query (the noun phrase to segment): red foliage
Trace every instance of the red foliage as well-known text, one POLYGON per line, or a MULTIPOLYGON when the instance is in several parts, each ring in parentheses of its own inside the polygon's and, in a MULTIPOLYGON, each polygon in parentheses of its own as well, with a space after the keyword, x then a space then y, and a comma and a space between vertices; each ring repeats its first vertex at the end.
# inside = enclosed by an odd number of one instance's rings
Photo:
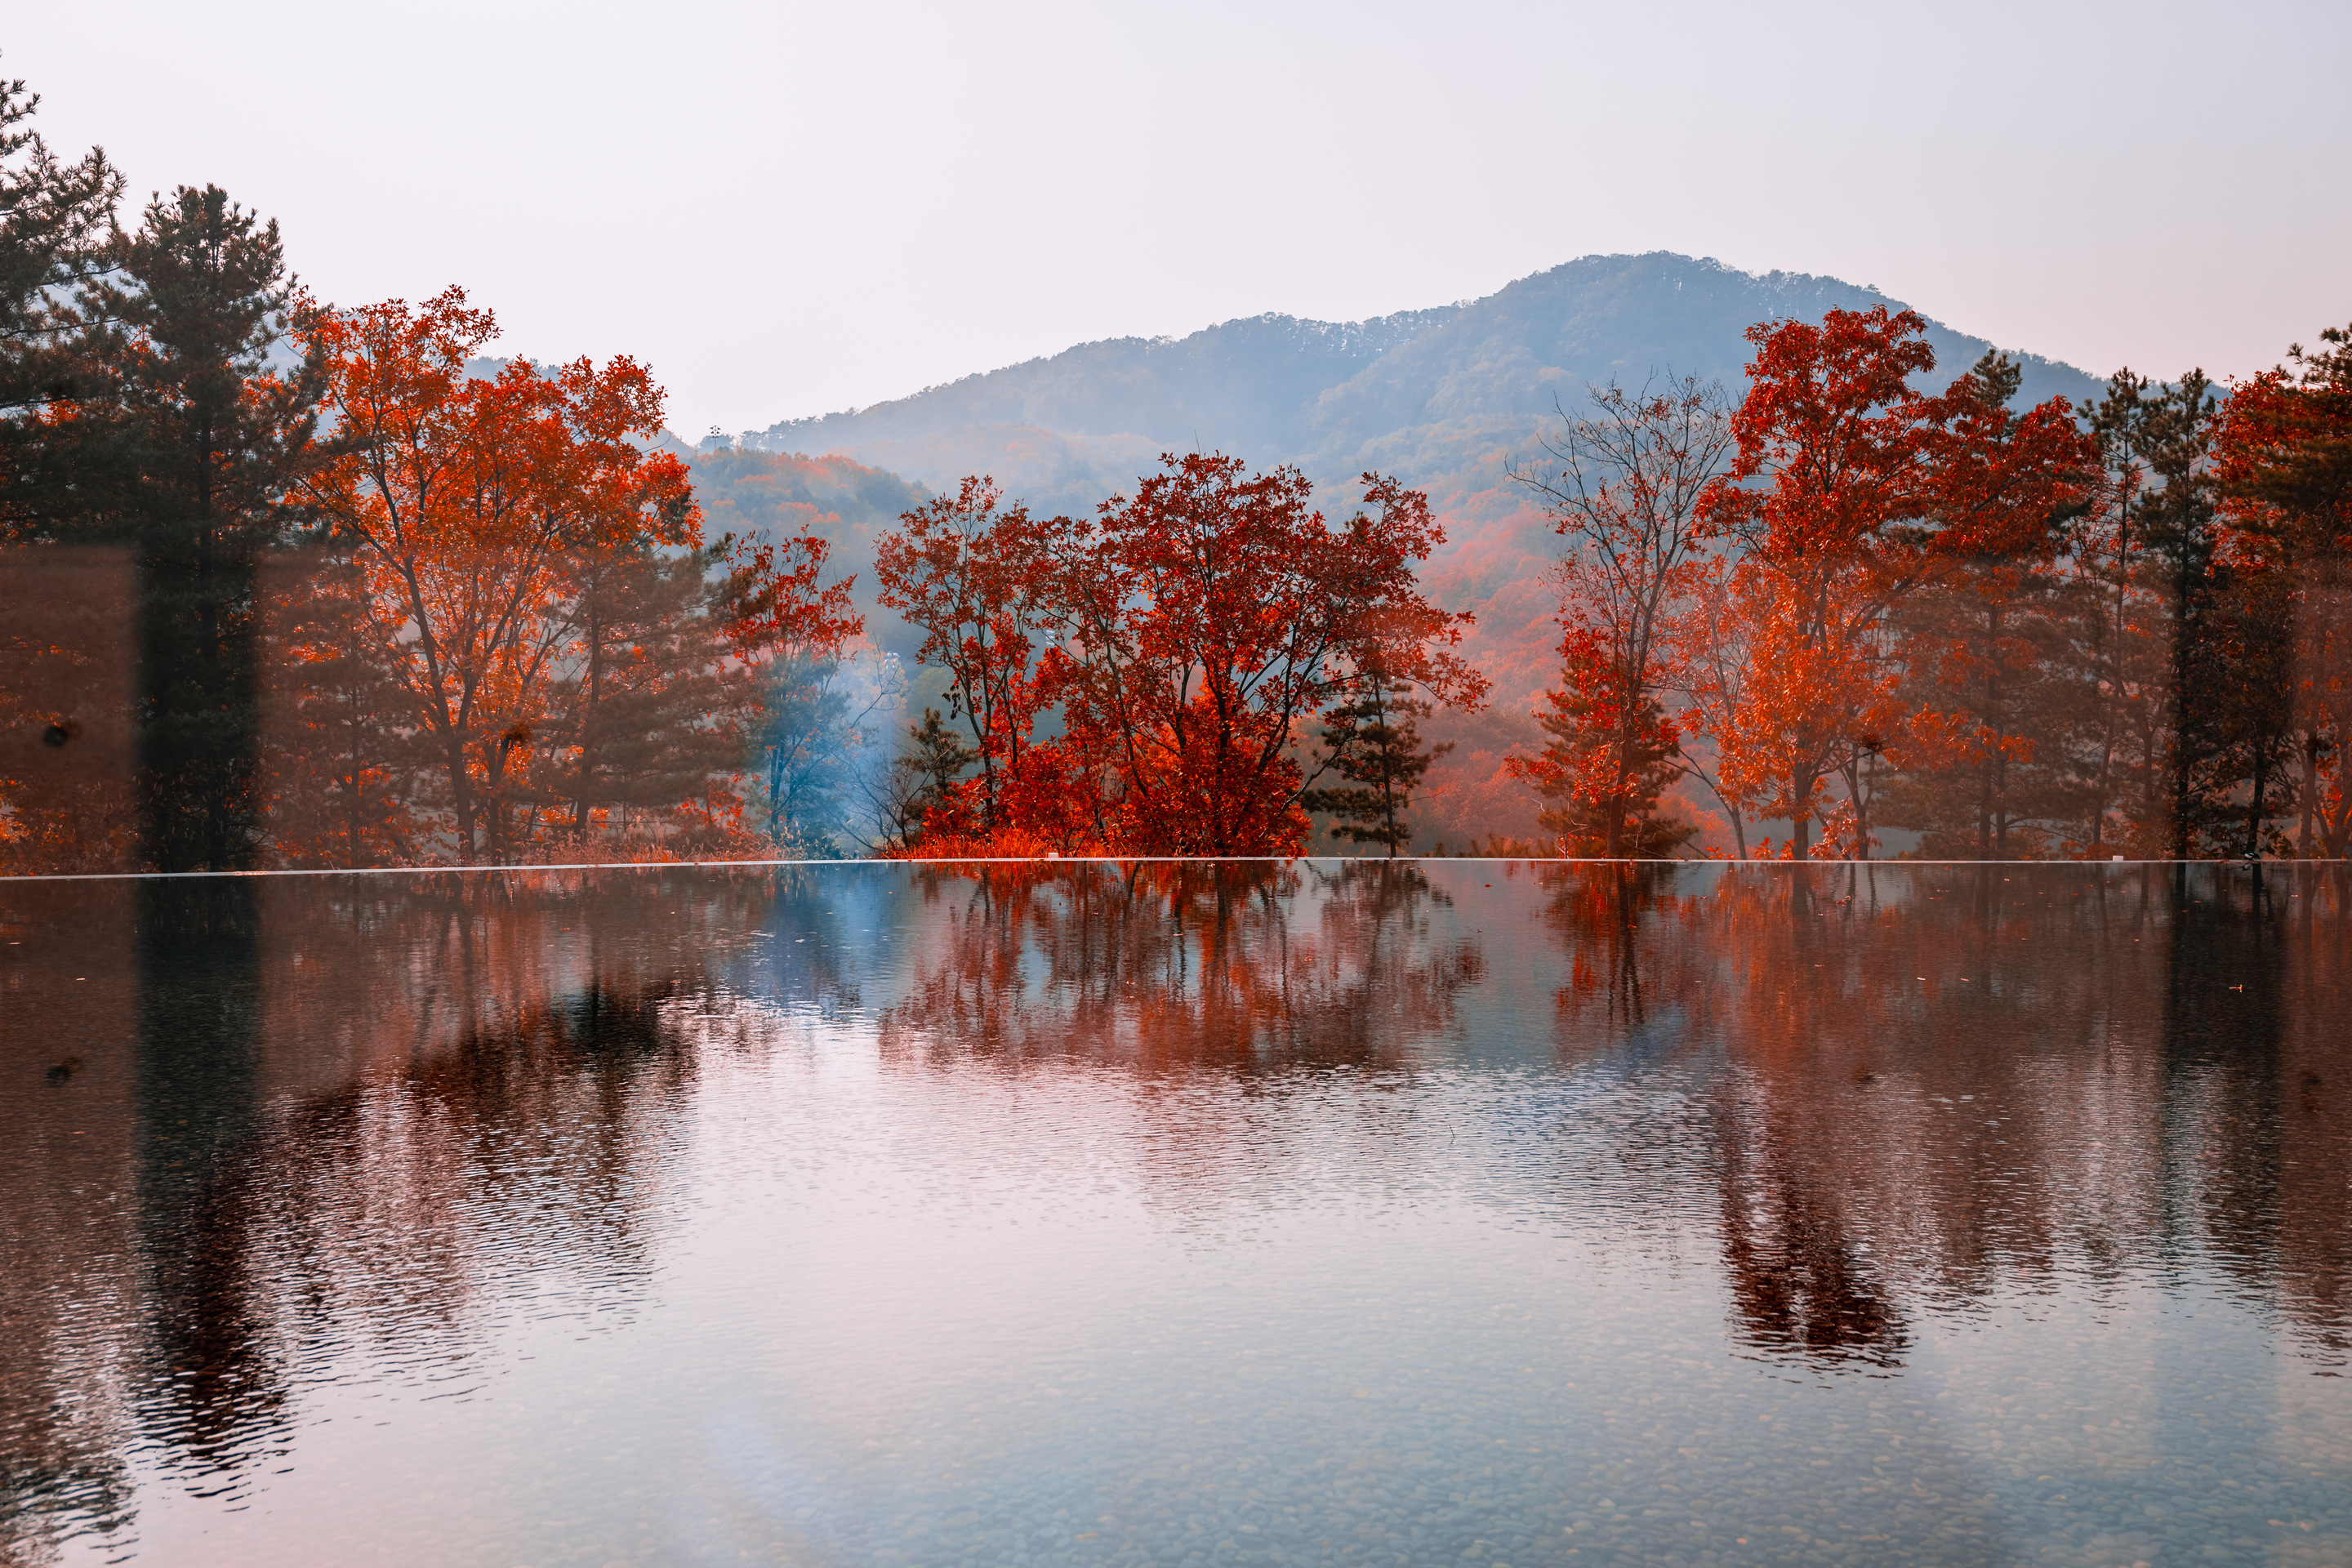
POLYGON ((884 603, 926 634, 918 658, 947 669, 953 713, 970 728, 982 771, 976 795, 977 831, 983 834, 1009 826, 1001 797, 1009 784, 1021 777, 1024 752, 1045 697, 1039 683, 1038 646, 1061 626, 1061 595, 1055 588, 1070 557, 1075 526, 1065 518, 1033 520, 1023 504, 1000 508, 1001 492, 986 476, 966 477, 956 492, 901 516, 902 530, 877 540, 877 560, 884 603))
POLYGON ((819 582, 830 552, 829 542, 812 533, 777 542, 728 539, 721 542, 720 554, 729 570, 722 628, 730 642, 746 661, 781 654, 832 655, 864 631, 863 617, 850 606, 854 575, 827 585, 819 582))
POLYGON ((1239 459, 1192 453, 1104 505, 1093 525, 1032 518, 980 477, 904 518, 905 531, 883 538, 877 554, 886 602, 926 631, 921 658, 948 670, 951 700, 977 742, 982 771, 931 813, 913 853, 1296 854, 1307 830, 1297 744, 1303 726, 1356 690, 1370 668, 1426 686, 1443 700, 1475 706, 1486 683, 1452 651, 1469 618, 1439 610, 1422 595, 1412 570, 1444 537, 1421 493, 1366 474, 1367 507, 1336 530, 1307 504, 1311 487, 1295 468, 1252 475, 1239 459), (1031 743, 1040 713, 1058 704, 1066 734, 1052 746, 1031 743))
POLYGON ((1087 553, 1066 578, 1071 642, 1050 659, 1047 680, 1064 708, 1070 753, 1102 792, 1107 838, 1132 853, 1217 855, 1294 854, 1301 847, 1308 824, 1298 799, 1307 783, 1293 749, 1300 726, 1352 692, 1368 667, 1425 686, 1442 700, 1475 707, 1486 682, 1452 651, 1469 618, 1439 610, 1423 596, 1412 571, 1444 538, 1423 494, 1373 474, 1363 475, 1367 506, 1335 531, 1307 504, 1311 485, 1293 468, 1254 476, 1238 458, 1197 454, 1164 459, 1165 470, 1104 505, 1087 553))
MULTIPOLYGON (((2061 397, 2013 416, 1972 374, 1935 397, 1915 391, 1909 378, 1935 364, 1918 314, 1863 311, 1829 310, 1821 322, 1760 322, 1747 334, 1757 346, 1749 392, 1733 418, 1739 457, 1706 501, 1710 523, 1743 546, 1734 591, 1751 646, 1748 673, 1740 697, 1714 716, 1725 793, 1761 816, 1792 818, 1795 854, 1803 857, 1809 821, 1826 816, 1822 784, 1842 772, 1857 801, 1864 760, 1928 736, 1896 700, 1897 665, 1888 611, 1954 562, 2014 558, 2053 549, 2059 526, 2086 498, 2096 455, 2061 397)), ((1852 835, 1866 843, 1866 820, 1852 835)))
POLYGON ((656 545, 699 545, 700 520, 683 463, 641 445, 661 430, 663 395, 644 367, 625 357, 544 367, 517 359, 493 379, 468 377, 465 362, 496 333, 495 319, 454 287, 416 309, 399 300, 344 311, 304 309, 301 333, 330 363, 329 405, 338 427, 331 458, 306 479, 304 500, 330 522, 358 567, 356 623, 400 695, 400 722, 415 728, 436 757, 453 813, 454 849, 462 858, 501 852, 499 801, 530 763, 532 726, 542 723, 570 624, 562 610, 578 561, 656 545))

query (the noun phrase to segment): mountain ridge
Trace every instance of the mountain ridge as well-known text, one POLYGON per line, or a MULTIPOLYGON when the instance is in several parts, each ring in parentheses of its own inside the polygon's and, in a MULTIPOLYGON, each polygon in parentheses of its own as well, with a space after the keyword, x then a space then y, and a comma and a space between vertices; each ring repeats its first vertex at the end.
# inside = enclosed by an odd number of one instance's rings
MULTIPOLYGON (((1479 299, 1343 323, 1270 312, 1218 322, 1182 337, 1100 339, 957 379, 875 405, 779 423, 739 438, 753 449, 841 454, 879 463, 884 447, 905 476, 933 486, 953 481, 948 450, 927 456, 927 442, 969 457, 976 432, 1047 431, 1064 439, 1046 495, 1028 495, 1034 505, 1066 500, 1072 451, 1123 464, 1132 451, 1216 447, 1260 463, 1295 461, 1322 482, 1350 476, 1379 456, 1408 480, 1441 471, 1459 441, 1441 438, 1423 463, 1397 464, 1402 434, 1482 433, 1527 442, 1539 422, 1586 385, 1672 372, 1738 385, 1749 349, 1741 333, 1752 322, 1905 302, 1836 279, 1782 271, 1749 273, 1712 259, 1656 253, 1587 257, 1517 279, 1479 299)), ((2023 399, 2095 394, 2097 378, 2047 357, 2011 350, 2024 373, 2023 399)), ((1954 375, 1994 345, 1931 319, 1927 333, 1942 376, 1954 375)), ((1015 490, 1029 475, 996 476, 1015 490)))

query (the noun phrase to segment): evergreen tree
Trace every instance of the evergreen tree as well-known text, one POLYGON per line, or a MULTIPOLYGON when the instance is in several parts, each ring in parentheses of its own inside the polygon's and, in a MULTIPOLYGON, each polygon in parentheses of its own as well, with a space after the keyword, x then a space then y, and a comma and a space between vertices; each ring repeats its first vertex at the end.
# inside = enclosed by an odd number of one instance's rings
POLYGON ((1685 769, 1679 731, 1654 696, 1643 695, 1630 708, 1625 705, 1625 681, 1612 678, 1604 660, 1572 658, 1563 664, 1561 687, 1544 693, 1547 708, 1535 715, 1549 739, 1534 759, 1512 759, 1513 771, 1531 784, 1546 803, 1538 815, 1538 825, 1558 837, 1563 852, 1577 857, 1660 858, 1670 857, 1698 830, 1672 812, 1661 813, 1661 793, 1685 769))
POLYGON ((415 863, 424 826, 412 805, 416 781, 431 759, 420 751, 414 730, 402 724, 403 695, 371 636, 365 592, 357 563, 331 553, 283 552, 263 562, 258 592, 266 634, 261 685, 264 713, 262 760, 269 858, 277 866, 355 868, 415 863))
POLYGON ((921 722, 907 725, 905 747, 888 766, 866 782, 866 811, 872 826, 872 847, 907 851, 919 844, 931 813, 950 807, 955 785, 979 759, 979 752, 964 743, 959 732, 936 709, 925 708, 921 722))
POLYGON ((2148 538, 2154 476, 2147 453, 2149 381, 2126 368, 2109 379, 2107 394, 2088 414, 2087 427, 2099 447, 2105 468, 2103 504, 2093 523, 2077 533, 2072 561, 2077 589, 2071 601, 2074 668, 2073 751, 2084 817, 2078 842, 2094 857, 2114 848, 2156 858, 2169 849, 2168 737, 2173 720, 2168 600, 2172 586, 2161 580, 2148 538))
POLYGON ((2141 532, 2158 563, 2170 619, 2171 654, 2169 675, 2172 719, 2168 775, 2168 852, 2178 858, 2193 856, 2211 826, 2213 802, 2234 779, 2228 732, 2232 727, 2226 700, 2231 670, 2218 616, 2221 582, 2216 566, 2219 532, 2205 463, 2218 405, 2207 377, 2196 370, 2139 400, 2138 445, 2159 484, 2141 503, 2141 532))
POLYGON ((41 512, 37 499, 41 464, 31 462, 45 437, 35 417, 47 406, 89 395, 91 380, 87 322, 68 303, 75 291, 102 277, 113 263, 113 216, 124 180, 97 148, 74 163, 62 163, 28 123, 40 101, 18 80, 0 80, 0 538, 35 529, 41 512))
POLYGON ((273 369, 268 355, 290 326, 291 289, 278 231, 210 185, 152 201, 138 232, 116 247, 122 282, 102 282, 84 293, 83 318, 120 322, 124 337, 111 363, 114 421, 137 462, 121 499, 141 565, 141 768, 146 860, 157 870, 229 869, 251 866, 258 839, 256 568, 261 550, 288 537, 296 520, 285 495, 310 453, 325 384, 325 360, 316 351, 289 370, 273 369))
POLYGON ((946 721, 939 710, 926 707, 921 723, 908 725, 911 749, 896 762, 918 785, 913 798, 917 808, 915 820, 919 826, 925 812, 946 803, 953 787, 981 758, 977 749, 963 744, 960 732, 946 721))
POLYGON ((556 686, 555 721, 541 750, 553 760, 533 779, 514 778, 504 792, 517 802, 559 805, 572 834, 586 835, 601 813, 662 810, 705 793, 712 778, 740 768, 752 708, 750 674, 728 663, 722 632, 711 615, 710 551, 667 555, 644 544, 582 560, 576 571, 572 670, 556 686))
POLYGON ((2290 815, 2295 792, 2292 763, 2298 749, 2294 696, 2296 593, 2291 574, 2252 563, 2227 563, 2218 572, 2207 637, 2215 648, 2212 663, 2227 668, 2220 689, 2200 695, 2199 700, 2214 750, 2207 798, 2200 804, 2210 849, 2252 857, 2289 851, 2282 838, 2265 828, 2271 819, 2290 815))
POLYGON ((1345 787, 1307 790, 1300 799, 1307 810, 1336 817, 1332 836, 1356 844, 1382 844, 1391 858, 1412 840, 1413 830, 1407 816, 1412 796, 1432 764, 1453 749, 1451 742, 1424 748, 1416 723, 1433 711, 1431 703, 1411 696, 1411 686, 1391 681, 1376 668, 1369 670, 1355 694, 1326 714, 1321 768, 1349 782, 1345 787))
MULTIPOLYGON (((2078 789, 2069 766, 2066 690, 2071 656, 2071 585, 2057 565, 2068 526, 2080 510, 2063 510, 2003 533, 2000 547, 1953 555, 1933 579, 1898 604, 1891 620, 1907 665, 1901 696, 1916 714, 1911 766, 1889 787, 1876 816, 1888 825, 1924 830, 1919 853, 1937 858, 2037 858, 2061 826, 2079 814, 2078 789)), ((2019 418, 2010 408, 2022 376, 2008 356, 1990 351, 1972 367, 1969 382, 1987 417, 1985 437, 1998 443, 2013 434, 2019 418)), ((1864 770, 1877 748, 1859 746, 1846 766, 1850 799, 1868 800, 1864 770)))

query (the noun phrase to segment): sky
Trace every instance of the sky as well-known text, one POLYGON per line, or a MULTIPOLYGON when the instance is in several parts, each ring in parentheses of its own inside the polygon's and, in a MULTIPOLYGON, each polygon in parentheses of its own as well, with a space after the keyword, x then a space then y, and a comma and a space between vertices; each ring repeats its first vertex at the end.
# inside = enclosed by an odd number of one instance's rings
POLYGON ((428 296, 454 281, 499 314, 502 353, 638 357, 669 390, 672 428, 736 430, 870 403, 1104 336, 1176 334, 1265 310, 1342 321, 1472 298, 1581 255, 1663 249, 1874 285, 1958 329, 2095 370, 2250 374, 2352 315, 2352 211, 2340 188, 2352 154, 2352 5, 2318 4, 1861 5, 1488 4, 1191 5, 403 4, 121 4, 26 8, 0 33, 0 69, 43 96, 37 125, 61 153, 104 144, 136 195, 209 181, 281 224, 293 266, 314 293, 339 303, 428 296))

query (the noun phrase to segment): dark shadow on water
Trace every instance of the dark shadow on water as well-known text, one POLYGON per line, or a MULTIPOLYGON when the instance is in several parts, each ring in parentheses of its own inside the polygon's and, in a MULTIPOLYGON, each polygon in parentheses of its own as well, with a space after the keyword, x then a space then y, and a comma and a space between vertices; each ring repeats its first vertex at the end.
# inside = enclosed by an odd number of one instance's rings
POLYGON ((140 883, 139 955, 140 1215, 142 1249, 150 1268, 151 1420, 201 1463, 211 1463, 226 1445, 250 1449, 257 1431, 281 1427, 286 1418, 286 1372, 268 1345, 268 1306, 257 1300, 243 1241, 257 1198, 244 1155, 260 1121, 257 1057, 261 1015, 258 889, 251 881, 167 879, 140 883))

